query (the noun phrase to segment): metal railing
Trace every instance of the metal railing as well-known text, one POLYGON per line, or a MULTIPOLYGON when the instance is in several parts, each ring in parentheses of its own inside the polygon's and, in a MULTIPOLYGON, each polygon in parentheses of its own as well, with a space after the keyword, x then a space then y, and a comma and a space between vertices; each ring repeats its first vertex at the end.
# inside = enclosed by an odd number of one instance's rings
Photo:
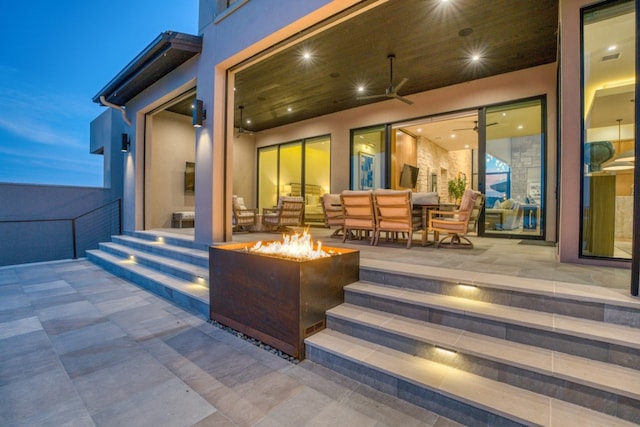
POLYGON ((86 250, 97 248, 99 243, 110 240, 110 236, 122 233, 122 206, 120 198, 72 218, 12 220, 0 220, 0 256, 0 265, 7 265, 72 258, 76 259, 85 255, 86 250))

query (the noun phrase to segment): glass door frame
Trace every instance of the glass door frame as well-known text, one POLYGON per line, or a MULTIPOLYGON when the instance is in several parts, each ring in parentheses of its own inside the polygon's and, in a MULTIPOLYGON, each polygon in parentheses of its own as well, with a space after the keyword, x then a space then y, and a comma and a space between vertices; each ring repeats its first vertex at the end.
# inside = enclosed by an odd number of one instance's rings
POLYGON ((541 185, 540 228, 540 234, 536 235, 532 235, 513 233, 487 233, 485 229, 485 217, 487 205, 483 209, 479 218, 478 229, 478 236, 483 237, 530 240, 545 240, 547 231, 546 221, 547 201, 547 181, 546 177, 547 171, 547 109, 546 107, 547 99, 546 95, 537 96, 512 100, 505 102, 484 106, 478 109, 478 161, 477 167, 478 179, 477 190, 486 195, 486 167, 487 139, 486 122, 487 110, 498 107, 511 105, 515 105, 532 101, 540 101, 541 117, 541 185))

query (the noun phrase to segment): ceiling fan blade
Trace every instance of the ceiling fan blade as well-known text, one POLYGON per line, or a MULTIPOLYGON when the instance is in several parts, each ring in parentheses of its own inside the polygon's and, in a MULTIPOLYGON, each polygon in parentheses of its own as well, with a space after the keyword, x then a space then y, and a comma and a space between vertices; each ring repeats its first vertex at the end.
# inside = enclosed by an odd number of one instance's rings
POLYGON ((500 123, 497 122, 492 123, 486 124, 487 127, 490 126, 496 125, 500 123))
POLYGON ((393 97, 407 104, 412 105, 413 103, 413 101, 412 101, 397 94, 393 97))
POLYGON ((360 96, 359 96, 355 99, 359 100, 363 100, 380 98, 387 97, 387 94, 380 94, 376 95, 360 96))
POLYGON ((398 92, 401 88, 408 80, 408 78, 404 77, 401 81, 395 88, 395 92, 398 92))
POLYGON ((471 130, 475 130, 475 128, 458 128, 456 129, 452 129, 452 131, 456 131, 471 130))

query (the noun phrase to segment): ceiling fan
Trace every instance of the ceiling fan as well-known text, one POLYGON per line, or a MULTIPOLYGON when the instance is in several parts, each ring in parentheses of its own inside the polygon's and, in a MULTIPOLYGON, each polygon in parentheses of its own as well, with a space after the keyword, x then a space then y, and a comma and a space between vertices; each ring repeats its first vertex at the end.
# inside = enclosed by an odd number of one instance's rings
MULTIPOLYGON (((453 131, 472 130, 477 132, 478 130, 478 122, 479 121, 475 120, 473 121, 474 125, 473 127, 465 128, 452 129, 452 131, 453 131)), ((499 123, 497 122, 492 123, 486 124, 486 127, 496 125, 499 123)))
POLYGON ((240 124, 237 130, 236 137, 236 138, 241 137, 239 136, 243 134, 247 135, 251 135, 255 134, 251 131, 247 130, 243 128, 243 114, 244 106, 240 105, 239 107, 240 113, 240 124))
POLYGON ((390 74, 389 85, 386 90, 384 94, 361 96, 357 97, 358 100, 372 99, 379 98, 394 98, 406 103, 410 105, 414 102, 410 100, 399 95, 398 92, 403 85, 408 81, 408 78, 403 78, 398 85, 394 88, 393 81, 393 61, 395 58, 395 54, 392 53, 387 56, 389 60, 390 66, 390 74))

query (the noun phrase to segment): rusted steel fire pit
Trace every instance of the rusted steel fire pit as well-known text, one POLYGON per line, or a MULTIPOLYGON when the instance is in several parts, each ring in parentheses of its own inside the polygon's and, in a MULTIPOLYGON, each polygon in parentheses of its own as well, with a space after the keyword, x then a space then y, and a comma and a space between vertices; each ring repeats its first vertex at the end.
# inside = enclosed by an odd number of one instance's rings
POLYGON ((344 302, 343 286, 359 280, 359 251, 340 248, 322 248, 330 255, 322 258, 300 260, 256 253, 251 250, 256 243, 243 243, 210 247, 210 318, 219 322, 299 359, 304 359, 304 339, 325 327, 325 311, 344 302))

